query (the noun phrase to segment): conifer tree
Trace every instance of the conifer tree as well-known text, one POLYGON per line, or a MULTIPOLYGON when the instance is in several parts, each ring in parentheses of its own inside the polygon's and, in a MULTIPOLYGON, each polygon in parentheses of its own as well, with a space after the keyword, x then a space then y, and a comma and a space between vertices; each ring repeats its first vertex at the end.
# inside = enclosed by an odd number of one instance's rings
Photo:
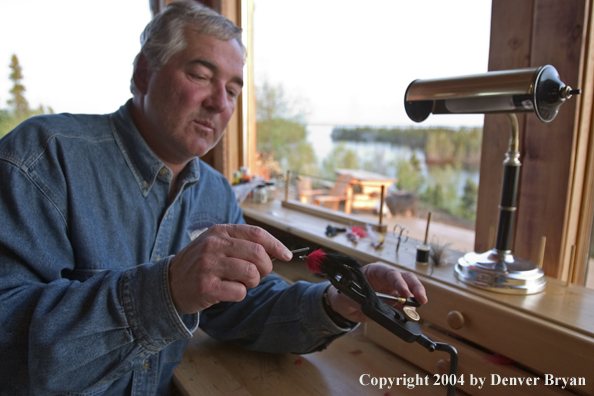
POLYGON ((14 53, 11 60, 10 69, 12 70, 8 78, 13 82, 13 88, 9 91, 12 95, 12 99, 7 100, 8 105, 11 106, 15 115, 19 115, 28 113, 30 111, 28 102, 24 96, 24 91, 26 90, 22 82, 23 77, 22 70, 17 57, 14 53))
POLYGON ((12 98, 7 101, 7 109, 0 108, 0 138, 7 134, 23 121, 30 117, 43 114, 53 113, 53 108, 40 105, 35 109, 31 109, 27 100, 24 95, 25 88, 22 82, 23 78, 22 69, 19 63, 17 56, 13 55, 9 66, 11 70, 8 78, 13 82, 13 86, 10 91, 12 98))

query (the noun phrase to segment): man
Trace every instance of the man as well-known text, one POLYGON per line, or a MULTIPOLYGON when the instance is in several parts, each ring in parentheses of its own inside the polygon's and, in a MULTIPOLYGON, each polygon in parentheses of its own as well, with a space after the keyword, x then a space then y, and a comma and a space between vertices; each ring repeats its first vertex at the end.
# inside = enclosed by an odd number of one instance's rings
MULTIPOLYGON (((174 1, 146 27, 142 37, 143 46, 135 61, 132 83, 133 99, 112 115, 57 115, 36 117, 24 123, 0 141, 0 208, 2 221, 0 239, 0 393, 8 395, 33 394, 159 395, 171 392, 171 376, 193 331, 200 325, 209 334, 259 351, 304 353, 320 350, 365 318, 355 303, 326 284, 298 283, 290 287, 271 274, 271 257, 290 260, 291 252, 263 229, 246 225, 226 179, 198 159, 218 142, 235 108, 242 85, 244 50, 238 28, 217 14, 191 1, 174 1)), ((364 268, 371 283, 379 291, 427 300, 423 287, 415 277, 382 265, 371 265, 364 268)))

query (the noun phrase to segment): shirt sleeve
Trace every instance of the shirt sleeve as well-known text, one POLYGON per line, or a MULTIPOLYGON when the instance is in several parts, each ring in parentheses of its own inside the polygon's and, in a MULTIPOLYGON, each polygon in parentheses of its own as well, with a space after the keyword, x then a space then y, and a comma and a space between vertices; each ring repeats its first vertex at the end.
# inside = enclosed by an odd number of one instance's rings
POLYGON ((152 264, 122 266, 122 269, 77 272, 74 263, 85 258, 76 256, 70 240, 75 230, 68 229, 63 213, 56 208, 51 195, 44 194, 22 169, 0 162, 0 179, 6 188, 0 188, 0 300, 0 374, 0 383, 19 390, 16 394, 22 394, 28 386, 36 394, 55 394, 84 389, 112 381, 140 365, 138 360, 155 353, 176 339, 189 338, 197 324, 197 315, 182 318, 176 313, 167 288, 168 258, 152 264))
POLYGON ((247 349, 275 353, 308 353, 325 349, 333 340, 353 329, 339 327, 329 318, 323 307, 323 294, 329 282, 314 284, 300 281, 290 286, 276 275, 272 274, 265 277, 257 287, 249 290, 245 300, 235 303, 220 303, 203 311, 200 317, 200 327, 208 334, 217 339, 230 340, 247 349))

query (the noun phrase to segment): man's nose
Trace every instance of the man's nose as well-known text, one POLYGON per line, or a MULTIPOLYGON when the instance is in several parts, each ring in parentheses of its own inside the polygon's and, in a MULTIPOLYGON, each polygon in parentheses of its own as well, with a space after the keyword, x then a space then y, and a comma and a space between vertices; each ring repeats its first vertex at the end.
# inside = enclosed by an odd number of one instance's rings
POLYGON ((226 90, 225 86, 222 84, 213 85, 210 93, 203 103, 205 107, 214 112, 219 113, 225 111, 228 105, 226 90))

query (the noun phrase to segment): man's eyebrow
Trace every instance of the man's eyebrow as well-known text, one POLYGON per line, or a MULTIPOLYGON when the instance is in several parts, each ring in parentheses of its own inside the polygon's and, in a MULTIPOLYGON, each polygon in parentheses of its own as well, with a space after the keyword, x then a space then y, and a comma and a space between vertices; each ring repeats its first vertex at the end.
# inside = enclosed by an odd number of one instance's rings
MULTIPOLYGON (((212 62, 202 58, 198 58, 190 62, 192 64, 199 64, 209 69, 213 72, 217 72, 219 71, 219 67, 215 64, 212 62)), ((241 87, 243 87, 244 83, 243 79, 241 77, 235 76, 230 79, 241 87)))

